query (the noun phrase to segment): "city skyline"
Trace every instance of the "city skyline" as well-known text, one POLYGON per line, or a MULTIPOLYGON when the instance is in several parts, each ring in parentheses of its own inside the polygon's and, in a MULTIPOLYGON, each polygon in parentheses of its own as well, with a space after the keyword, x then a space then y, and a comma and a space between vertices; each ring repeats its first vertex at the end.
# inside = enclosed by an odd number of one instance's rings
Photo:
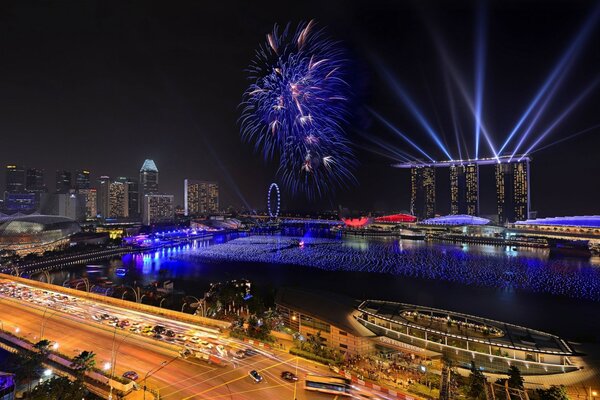
MULTIPOLYGON (((379 59, 404 86, 446 143, 454 141, 447 102, 430 100, 447 98, 430 27, 445 33, 447 49, 468 78, 472 69, 476 7, 473 3, 459 2, 445 5, 416 6, 404 3, 368 7, 352 4, 312 7, 309 3, 272 14, 266 3, 237 13, 227 13, 215 4, 204 11, 213 16, 209 25, 198 26, 174 9, 163 14, 149 4, 138 10, 111 10, 107 15, 87 13, 83 7, 68 10, 81 18, 66 18, 66 8, 56 7, 41 23, 46 33, 44 39, 33 34, 23 16, 42 8, 17 5, 14 17, 20 22, 14 33, 14 41, 35 49, 42 44, 50 49, 60 45, 72 49, 74 72, 67 77, 62 68, 64 61, 43 51, 52 61, 35 75, 38 88, 18 86, 24 61, 37 59, 33 53, 14 58, 17 64, 2 66, 14 80, 4 93, 12 99, 0 128, 8 134, 0 155, 3 164, 17 163, 45 170, 48 189, 55 170, 89 168, 95 181, 99 176, 136 176, 136 166, 147 157, 155 160, 165 178, 164 192, 174 194, 176 204, 183 205, 183 180, 190 177, 220 181, 223 205, 263 207, 263 191, 275 178, 275 166, 261 161, 248 145, 240 144, 237 107, 245 84, 242 74, 255 48, 275 21, 282 23, 313 18, 346 46, 365 79, 361 84, 364 103, 387 117, 397 115, 390 121, 438 159, 446 158, 406 110, 400 99, 389 91, 377 67, 379 59), (84 47, 71 37, 63 42, 59 28, 78 32, 86 23, 98 29, 84 29, 79 35, 91 41, 84 47), (238 23, 241 35, 229 33, 230 20, 242 19, 249 15, 256 17, 256 25, 238 23), (205 47, 215 45, 214 63, 203 63, 205 47), (218 42, 202 39, 206 28, 220 33, 218 42), (45 99, 53 93, 63 97, 64 101, 39 103, 35 98, 45 99), (106 60, 96 67, 85 59, 102 55, 106 60), (19 138, 31 136, 37 146, 23 146, 19 138), (167 61, 176 56, 181 75, 167 61), (105 85, 94 78, 106 70, 105 85), (68 108, 84 95, 87 103, 68 108), (216 96, 203 97, 203 86, 216 96), (125 96, 132 96, 139 101, 124 103, 125 96), (115 40, 120 34, 129 38, 123 43, 115 40), (58 124, 55 118, 60 115, 66 124, 58 124), (122 61, 112 61, 111 54, 118 55, 122 61), (51 86, 52 81, 63 82, 63 86, 51 86), (150 17, 149 24, 137 12, 150 17), (66 110, 78 110, 67 118, 66 110), (231 55, 229 63, 219 61, 231 55)), ((593 2, 551 2, 542 7, 533 2, 516 5, 489 2, 488 66, 484 107, 497 142, 508 135, 515 121, 593 10, 593 2)), ((592 214, 598 210, 591 200, 599 188, 584 177, 600 173, 592 150, 598 147, 598 136, 593 128, 577 137, 535 153, 531 171, 532 208, 542 216, 592 214), (549 162, 559 157, 568 168, 549 162), (565 189, 556 193, 557 181, 565 189)), ((358 184, 337 192, 333 198, 309 204, 282 191, 284 208, 332 209, 340 205, 353 209, 404 210, 410 209, 410 173, 390 169, 391 160, 376 154, 358 132, 391 144, 404 152, 413 149, 362 110, 350 132, 359 149, 356 175, 358 184), (380 185, 382 178, 394 184, 380 185), (367 195, 377 191, 377 199, 367 195)), ((562 79, 565 99, 549 104, 549 110, 562 111, 581 87, 593 80, 598 61, 598 34, 594 31, 582 45, 584 50, 573 59, 571 72, 562 79)), ((550 144, 596 125, 598 91, 592 91, 539 147, 550 144)), ((494 212, 496 202, 485 200, 486 193, 495 190, 493 185, 480 187, 482 215, 494 212)), ((449 189, 438 189, 441 215, 450 212, 449 189)), ((552 122, 552 113, 540 116, 540 128, 552 122)), ((190 16, 199 11, 193 4, 182 5, 190 16)), ((463 134, 469 138, 471 129, 465 125, 463 134)), ((458 111, 466 106, 455 98, 458 111)), ((467 90, 471 92, 472 82, 467 78, 467 90)), ((17 50, 11 44, 8 55, 17 50)))

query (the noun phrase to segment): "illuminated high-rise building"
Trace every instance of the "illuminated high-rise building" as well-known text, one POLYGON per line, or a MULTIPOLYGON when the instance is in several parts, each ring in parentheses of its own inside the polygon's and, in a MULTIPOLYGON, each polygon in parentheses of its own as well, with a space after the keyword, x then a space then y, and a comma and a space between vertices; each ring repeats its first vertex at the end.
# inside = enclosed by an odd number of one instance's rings
POLYGON ((434 218, 435 214, 435 171, 434 167, 426 166, 415 166, 411 168, 411 214, 420 219, 434 218))
POLYGON ((140 170, 140 177, 139 181, 140 189, 140 198, 144 198, 142 197, 149 194, 157 194, 159 190, 159 173, 156 165, 154 161, 150 159, 146 159, 143 164, 140 170))
POLYGON ((72 175, 70 171, 64 170, 56 170, 56 188, 55 193, 63 193, 61 194, 69 193, 72 187, 72 175))
POLYGON ((201 181, 186 179, 184 181, 184 212, 186 216, 194 216, 202 214, 216 213, 219 209, 219 190, 217 182, 201 181))
POLYGON ((140 201, 139 184, 137 180, 133 178, 129 177, 121 177, 116 179, 120 181, 127 185, 128 195, 128 214, 130 218, 138 218, 140 215, 140 201))
POLYGON ((530 210, 529 177, 529 159, 525 157, 522 161, 501 163, 497 164, 495 169, 498 216, 499 223, 503 224, 509 222, 521 221, 528 219, 530 210))
POLYGON ((26 171, 25 189, 27 193, 33 193, 35 200, 35 208, 39 210, 41 199, 42 194, 47 193, 47 189, 44 178, 44 170, 35 168, 28 168, 26 171))
POLYGON ((5 192, 10 193, 25 193, 25 187, 26 175, 25 168, 21 166, 15 165, 6 165, 6 187, 5 192))
POLYGON ((101 176, 98 181, 97 194, 97 213, 103 220, 110 217, 109 209, 110 201, 110 178, 107 176, 101 176))
POLYGON ((450 178, 451 200, 451 214, 457 214, 479 216, 479 166, 476 164, 459 164, 449 166, 450 178))
POLYGON ((142 208, 142 221, 144 225, 150 225, 160 223, 166 223, 173 222, 174 218, 174 195, 154 194, 150 194, 143 197, 142 208))
MULTIPOLYGON (((127 218, 129 215, 129 204, 128 185, 126 181, 124 182, 119 179, 109 183, 109 209, 108 216, 111 218, 127 218)), ((123 179, 127 178, 120 178, 123 179)))
POLYGON ((90 189, 90 172, 86 170, 77 170, 75 173, 75 189, 77 190, 86 189, 90 189))
POLYGON ((79 189, 77 192, 85 197, 85 210, 86 208, 85 215, 86 219, 95 219, 98 213, 97 208, 97 190, 92 188, 88 189, 79 189))

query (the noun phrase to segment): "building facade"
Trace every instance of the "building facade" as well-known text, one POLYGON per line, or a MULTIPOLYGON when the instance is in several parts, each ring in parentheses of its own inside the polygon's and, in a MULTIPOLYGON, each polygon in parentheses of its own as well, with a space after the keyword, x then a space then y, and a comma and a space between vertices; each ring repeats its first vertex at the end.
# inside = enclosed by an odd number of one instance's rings
POLYGON ((184 181, 184 212, 186 216, 195 216, 205 214, 217 213, 219 210, 219 188, 217 182, 201 181, 186 179, 184 181))
POLYGON ((127 218, 129 215, 129 201, 128 186, 127 182, 123 182, 118 180, 109 183, 109 207, 108 214, 109 218, 127 218))
POLYGON ((434 218, 435 214, 435 167, 426 166, 422 167, 411 167, 411 214, 420 219, 434 218))
POLYGON ((25 168, 21 166, 15 165, 6 165, 6 185, 5 192, 10 193, 25 193, 25 168))
POLYGON ((104 219, 109 218, 110 214, 109 212, 110 198, 110 177, 106 176, 101 176, 98 181, 97 194, 97 212, 100 218, 104 219))
POLYGON ((374 351, 373 333, 366 329, 354 319, 350 317, 353 310, 353 302, 341 296, 336 296, 330 293, 325 294, 293 288, 282 288, 277 291, 275 302, 277 310, 282 318, 284 325, 292 330, 301 334, 304 339, 319 333, 323 340, 323 344, 350 356, 370 354, 374 351))
POLYGON ((148 225, 173 222, 174 218, 174 195, 154 194, 144 195, 142 206, 143 211, 142 214, 142 221, 144 225, 148 225))
POLYGON ((85 215, 86 219, 94 219, 98 216, 97 205, 97 193, 96 189, 91 188, 87 189, 79 189, 77 192, 85 197, 86 210, 85 215))
POLYGON ((140 170, 139 188, 140 190, 140 200, 146 195, 153 194, 157 194, 159 191, 159 173, 156 165, 154 161, 150 159, 146 159, 143 164, 140 170))
POLYGON ((68 193, 72 188, 72 175, 70 171, 64 170, 56 170, 56 178, 55 193, 68 193))
POLYGON ((90 172, 87 170, 77 170, 75 173, 75 189, 79 191, 79 190, 86 189, 90 189, 90 172))
POLYGON ((510 222, 522 221, 528 219, 530 210, 529 177, 529 159, 515 162, 498 163, 495 168, 498 220, 502 224, 510 222))
POLYGON ((458 165, 452 165, 449 167, 450 177, 451 201, 451 214, 457 214, 479 216, 479 166, 476 164, 462 164, 458 165))

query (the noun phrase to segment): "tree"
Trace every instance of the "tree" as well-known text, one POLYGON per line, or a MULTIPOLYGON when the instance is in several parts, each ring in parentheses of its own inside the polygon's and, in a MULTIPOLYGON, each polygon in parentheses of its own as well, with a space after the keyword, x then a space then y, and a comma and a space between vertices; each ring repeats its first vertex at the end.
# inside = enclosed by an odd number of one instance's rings
POLYGON ((508 371, 509 378, 508 379, 508 386, 511 388, 522 390, 524 389, 524 380, 518 367, 514 366, 511 366, 508 371))
POLYGON ((471 372, 469 376, 468 387, 467 393, 470 398, 479 400, 486 398, 485 391, 485 387, 486 379, 484 375, 481 370, 477 368, 474 362, 472 360, 471 365, 471 372))
POLYGON ((76 372, 78 379, 83 379, 85 372, 91 370, 95 365, 95 353, 92 351, 83 351, 72 360, 71 366, 76 372))
POLYGON ((45 356, 49 353, 49 349, 51 342, 47 339, 43 339, 35 343, 33 347, 40 353, 45 356))
POLYGON ((548 389, 536 389, 536 393, 538 396, 539 400, 569 400, 566 390, 564 386, 557 386, 553 385, 548 389))
POLYGON ((84 396, 88 398, 82 385, 79 385, 71 381, 65 377, 55 377, 41 383, 36 386, 27 398, 30 400, 81 400, 84 396))

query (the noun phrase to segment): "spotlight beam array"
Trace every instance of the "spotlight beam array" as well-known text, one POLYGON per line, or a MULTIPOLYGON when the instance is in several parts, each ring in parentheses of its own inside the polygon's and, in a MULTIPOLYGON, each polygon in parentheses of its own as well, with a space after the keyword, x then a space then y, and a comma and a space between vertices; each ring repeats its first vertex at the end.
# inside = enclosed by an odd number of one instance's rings
POLYGON ((374 110, 368 107, 369 112, 394 133, 402 138, 420 153, 424 156, 431 161, 435 161, 432 157, 422 149, 407 136, 403 133, 374 110))
POLYGON ((440 137, 420 110, 416 104, 407 93, 398 80, 393 77, 393 76, 382 63, 377 63, 383 74, 385 79, 393 90, 394 94, 398 96, 401 101, 405 104, 422 127, 429 135, 431 138, 449 159, 453 158, 442 142, 440 137))
POLYGON ((526 154, 530 153, 535 147, 563 121, 577 106, 582 101, 594 90, 600 81, 600 77, 597 77, 594 82, 590 85, 565 109, 547 128, 531 145, 526 152, 526 154))
POLYGON ((597 6, 590 15, 585 23, 553 69, 542 86, 537 93, 508 136, 498 153, 501 154, 506 147, 542 98, 561 74, 565 73, 570 60, 575 57, 589 35, 596 25, 600 12, 600 6, 597 6))
POLYGON ((475 64, 475 124, 475 158, 478 158, 479 152, 479 146, 481 130, 481 118, 483 97, 485 70, 485 45, 486 35, 485 22, 486 18, 485 1, 480 1, 479 6, 476 33, 476 46, 475 53, 476 57, 475 64))

